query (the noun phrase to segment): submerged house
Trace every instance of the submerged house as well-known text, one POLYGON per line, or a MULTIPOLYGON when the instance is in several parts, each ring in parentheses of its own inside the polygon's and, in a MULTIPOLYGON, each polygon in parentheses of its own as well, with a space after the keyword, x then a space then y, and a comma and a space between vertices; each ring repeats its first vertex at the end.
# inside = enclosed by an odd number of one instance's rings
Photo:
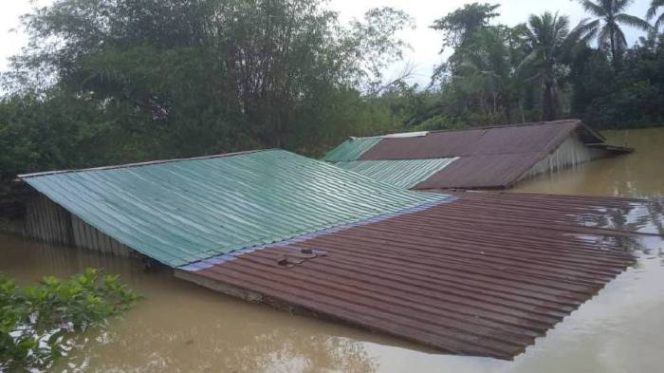
POLYGON ((626 199, 483 193, 440 194, 411 191, 319 161, 280 150, 267 150, 206 157, 161 161, 88 169, 22 175, 18 177, 32 190, 25 213, 24 234, 43 240, 118 254, 146 256, 171 268, 176 276, 227 294, 299 312, 334 319, 420 343, 446 353, 511 359, 600 290, 608 282, 635 261, 629 251, 638 246, 640 237, 658 235, 648 211, 653 202, 626 199))
POLYGON ((558 121, 446 131, 418 132, 363 138, 351 138, 329 152, 324 159, 346 169, 353 170, 402 187, 417 189, 487 189, 508 188, 520 181, 536 175, 562 169, 595 159, 630 152, 631 149, 607 145, 601 135, 583 124, 580 120, 562 120, 558 121))

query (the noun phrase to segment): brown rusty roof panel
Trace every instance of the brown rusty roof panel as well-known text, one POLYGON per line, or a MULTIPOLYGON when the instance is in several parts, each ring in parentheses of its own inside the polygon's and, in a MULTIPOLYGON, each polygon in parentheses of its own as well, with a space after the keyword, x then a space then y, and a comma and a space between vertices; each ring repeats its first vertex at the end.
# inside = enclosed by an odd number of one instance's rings
POLYGON ((429 189, 460 188, 505 188, 510 186, 532 167, 536 163, 545 157, 547 153, 532 153, 493 155, 481 155, 462 157, 415 186, 414 189, 424 190, 429 189))
POLYGON ((584 125, 580 120, 571 119, 547 122, 530 123, 521 125, 499 126, 462 130, 430 132, 423 136, 383 138, 360 157, 360 161, 393 160, 419 160, 458 157, 456 162, 435 173, 412 189, 442 189, 446 188, 477 189, 507 188, 516 182, 530 169, 552 152, 574 133, 589 146, 617 154, 625 153, 630 149, 610 147, 602 144, 603 138, 584 125))
POLYGON ((550 122, 543 124, 528 126, 499 127, 487 130, 484 136, 474 145, 473 155, 494 155, 549 152, 563 142, 570 134, 581 126, 581 122, 577 120, 550 122))
POLYGON ((430 132, 426 136, 399 138, 383 138, 374 147, 363 153, 359 160, 386 160, 419 159, 445 158, 471 155, 475 153, 475 146, 486 133, 489 130, 481 129, 468 129, 470 130, 458 131, 430 132))
MULTIPOLYGON (((222 291, 227 287, 258 295, 264 302, 289 306, 418 342, 446 353, 486 356, 507 359, 514 357, 599 290, 635 260, 629 250, 640 242, 637 238, 647 224, 645 202, 622 199, 487 193, 460 193, 455 201, 433 204, 428 208, 410 211, 381 220, 313 234, 264 248, 213 258, 177 275, 222 291)), ((226 291, 238 296, 238 291, 226 291)))
POLYGON ((433 158, 459 157, 483 155, 498 155, 549 152, 562 142, 573 130, 584 128, 580 120, 565 120, 561 121, 535 123, 528 125, 506 126, 454 131, 445 131, 431 132, 425 136, 401 138, 384 138, 361 156, 360 160, 428 159, 433 158))

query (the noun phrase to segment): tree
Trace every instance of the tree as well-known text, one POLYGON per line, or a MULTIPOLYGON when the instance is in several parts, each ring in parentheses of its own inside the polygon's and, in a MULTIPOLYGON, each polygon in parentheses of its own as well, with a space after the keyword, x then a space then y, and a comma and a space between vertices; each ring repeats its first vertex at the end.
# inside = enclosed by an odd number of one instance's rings
POLYGON ((611 62, 604 52, 589 48, 579 55, 572 67, 573 96, 572 103, 574 116, 581 118, 584 122, 597 128, 640 127, 651 125, 659 125, 664 119, 664 109, 661 104, 664 99, 664 44, 661 36, 656 40, 651 35, 647 38, 642 38, 639 43, 625 51, 624 64, 631 68, 615 71, 611 66, 611 62))
POLYGON ((464 46, 457 49, 454 55, 451 59, 456 67, 451 75, 448 89, 454 89, 458 93, 466 96, 468 102, 473 102, 477 105, 475 109, 487 117, 489 122, 500 122, 513 120, 512 113, 518 104, 521 80, 515 73, 515 62, 522 58, 517 56, 520 52, 521 44, 514 40, 515 30, 501 25, 484 27, 470 36, 464 46))
POLYGON ((457 121, 476 124, 501 123, 516 121, 525 121, 530 115, 525 112, 526 99, 531 93, 516 68, 524 56, 525 47, 521 30, 524 26, 520 25, 514 28, 503 25, 491 25, 490 20, 498 15, 498 5, 481 4, 475 3, 453 12, 437 21, 435 28, 443 32, 444 45, 456 47, 447 62, 437 67, 432 78, 430 89, 441 89, 439 107, 429 109, 414 116, 420 120, 428 121, 427 128, 436 128, 441 121, 433 118, 444 114, 447 118, 444 122, 449 122, 452 116, 457 121))
POLYGON ((559 99, 559 81, 567 72, 567 68, 564 62, 568 61, 575 47, 587 39, 588 25, 582 22, 570 33, 568 17, 546 12, 540 16, 536 15, 530 16, 527 26, 522 29, 528 53, 519 66, 520 73, 528 75, 528 80, 540 80, 542 84, 542 112, 544 120, 553 120, 558 117, 559 99))
MULTIPOLYGON (((659 9, 664 7, 664 0, 652 0, 649 8, 647 12, 646 16, 648 20, 655 18, 659 9)), ((658 31, 661 25, 664 24, 664 11, 656 19, 654 25, 655 30, 658 31)))
POLYGON ((456 10, 441 18, 435 21, 431 27, 435 30, 442 31, 444 35, 443 40, 443 47, 450 46, 456 49, 464 44, 467 39, 475 33, 489 24, 489 21, 500 14, 496 11, 500 6, 499 4, 477 3, 463 5, 464 7, 456 10))
POLYGON ((615 69, 619 66, 622 53, 628 45, 623 31, 620 26, 625 25, 635 27, 646 31, 650 26, 646 21, 635 16, 623 13, 633 0, 581 0, 581 3, 585 10, 591 14, 596 19, 588 24, 591 31, 597 37, 600 48, 610 51, 611 58, 615 69))
POLYGON ((0 142, 23 144, 14 151, 24 159, 11 163, 11 170, 90 166, 94 164, 207 154, 263 147, 279 147, 315 154, 344 137, 377 127, 358 121, 370 107, 370 92, 381 83, 384 66, 400 58, 405 43, 395 35, 410 24, 410 18, 403 12, 390 8, 372 9, 361 19, 344 26, 340 23, 336 14, 324 7, 324 0, 55 0, 51 5, 37 10, 24 18, 24 25, 31 39, 25 53, 15 57, 11 73, 5 76, 6 87, 14 88, 3 104, 16 116, 10 130, 3 130, 9 123, 1 123, 0 142), (32 129, 42 126, 62 132, 52 140, 29 137, 44 132, 32 129), (33 111, 14 110, 14 101, 29 103, 33 111), (42 157, 45 148, 64 157, 42 157), (81 111, 80 119, 70 114, 74 107, 81 111), (90 146, 106 140, 110 142, 108 146, 90 146), (17 136, 23 136, 31 141, 18 141, 17 136))
POLYGON ((443 36, 443 41, 440 53, 442 53, 446 47, 451 47, 456 51, 450 58, 447 63, 443 63, 434 68, 434 73, 432 74, 431 85, 435 83, 443 80, 446 73, 454 74, 454 70, 456 67, 456 52, 465 46, 472 37, 479 31, 488 26, 491 19, 496 17, 500 14, 496 10, 501 6, 497 4, 493 5, 486 3, 482 4, 478 3, 473 3, 464 5, 464 6, 435 21, 431 28, 442 32, 443 36))

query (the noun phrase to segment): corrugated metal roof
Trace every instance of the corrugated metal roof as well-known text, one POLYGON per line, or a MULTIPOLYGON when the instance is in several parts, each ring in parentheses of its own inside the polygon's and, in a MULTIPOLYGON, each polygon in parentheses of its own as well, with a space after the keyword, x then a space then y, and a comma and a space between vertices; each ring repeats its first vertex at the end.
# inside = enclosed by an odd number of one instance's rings
POLYGON ((335 165, 348 170, 354 171, 384 182, 404 188, 411 188, 425 180, 437 172, 448 166, 459 158, 445 158, 441 159, 407 160, 364 161, 337 162, 335 165))
POLYGON ((425 159, 461 156, 499 155, 541 152, 548 153, 561 143, 574 131, 580 128, 583 124, 578 120, 559 121, 538 123, 527 125, 507 126, 451 131, 444 131, 432 132, 423 137, 383 139, 369 150, 363 153, 359 160, 416 159, 425 159))
POLYGON ((365 152, 370 149, 380 141, 381 137, 366 137, 358 138, 352 137, 330 151, 325 155, 324 160, 331 162, 352 161, 357 160, 365 152))
POLYGON ((20 176, 24 181, 87 223, 120 242, 167 265, 178 266, 242 248, 275 242, 306 233, 377 216, 447 197, 407 191, 337 167, 281 150, 271 150, 249 153, 169 161, 87 170, 20 176))
POLYGON ((646 202, 621 199, 535 195, 467 193, 455 200, 368 224, 350 226, 346 229, 307 237, 209 263, 207 267, 194 272, 176 271, 177 276, 238 296, 247 296, 270 304, 303 310, 415 341, 448 353, 512 358, 588 299, 633 261, 631 250, 638 245, 641 229, 650 225, 652 219, 644 219, 642 214, 648 207, 646 202), (301 249, 314 250, 307 256, 301 249))
POLYGON ((547 153, 533 153, 493 155, 464 156, 440 171, 433 174, 427 179, 413 187, 422 190, 429 189, 462 188, 506 188, 517 180, 540 160, 544 158, 547 153))
MULTIPOLYGON (((421 136, 401 137, 383 136, 368 149, 363 148, 357 161, 440 159, 459 156, 460 160, 434 174, 427 180, 415 186, 416 189, 443 188, 502 188, 510 186, 532 167, 562 144, 570 135, 575 134, 584 142, 595 147, 604 140, 578 119, 557 121, 448 131, 434 131, 421 136)), ((606 152, 623 153, 630 149, 605 147, 606 152)), ((351 146, 345 143, 331 152, 331 154, 351 146)))

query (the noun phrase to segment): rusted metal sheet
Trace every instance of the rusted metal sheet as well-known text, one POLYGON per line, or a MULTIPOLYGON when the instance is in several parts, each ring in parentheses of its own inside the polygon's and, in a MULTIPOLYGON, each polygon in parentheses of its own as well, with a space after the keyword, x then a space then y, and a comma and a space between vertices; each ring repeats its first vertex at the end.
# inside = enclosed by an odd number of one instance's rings
POLYGON ((531 153, 495 155, 482 155, 461 157, 445 168, 435 173, 425 180, 413 187, 421 190, 428 189, 461 188, 467 189, 478 188, 506 188, 516 181, 540 160, 545 157, 546 153, 535 152, 531 153))
POLYGON ((510 359, 587 300, 634 261, 631 251, 641 235, 664 233, 643 231, 652 219, 662 220, 662 216, 649 216, 647 202, 619 199, 535 195, 462 193, 455 201, 435 204, 427 209, 407 213, 367 224, 352 225, 344 229, 312 235, 250 252, 213 259, 191 271, 177 271, 176 275, 215 289, 248 299, 299 309, 418 342, 447 353, 485 356, 510 359))
MULTIPOLYGON (((532 123, 521 125, 502 126, 450 131, 434 131, 421 136, 403 137, 383 137, 368 150, 363 148, 359 161, 386 161, 409 160, 426 160, 459 157, 456 162, 432 175, 413 189, 432 189, 453 188, 466 189, 507 188, 525 176, 533 173, 532 169, 549 156, 555 158, 561 145, 572 139, 580 150, 593 150, 595 154, 590 159, 613 154, 622 154, 632 149, 607 146, 601 143, 605 140, 577 119, 532 123)), ((567 167, 572 165, 561 162, 561 167, 567 167)))
POLYGON ((566 120, 525 125, 494 127, 454 131, 446 131, 430 132, 427 136, 407 138, 386 138, 382 140, 369 150, 362 154, 359 160, 418 159, 491 155, 502 154, 515 154, 548 152, 563 141, 569 134, 582 126, 580 120, 566 120))

